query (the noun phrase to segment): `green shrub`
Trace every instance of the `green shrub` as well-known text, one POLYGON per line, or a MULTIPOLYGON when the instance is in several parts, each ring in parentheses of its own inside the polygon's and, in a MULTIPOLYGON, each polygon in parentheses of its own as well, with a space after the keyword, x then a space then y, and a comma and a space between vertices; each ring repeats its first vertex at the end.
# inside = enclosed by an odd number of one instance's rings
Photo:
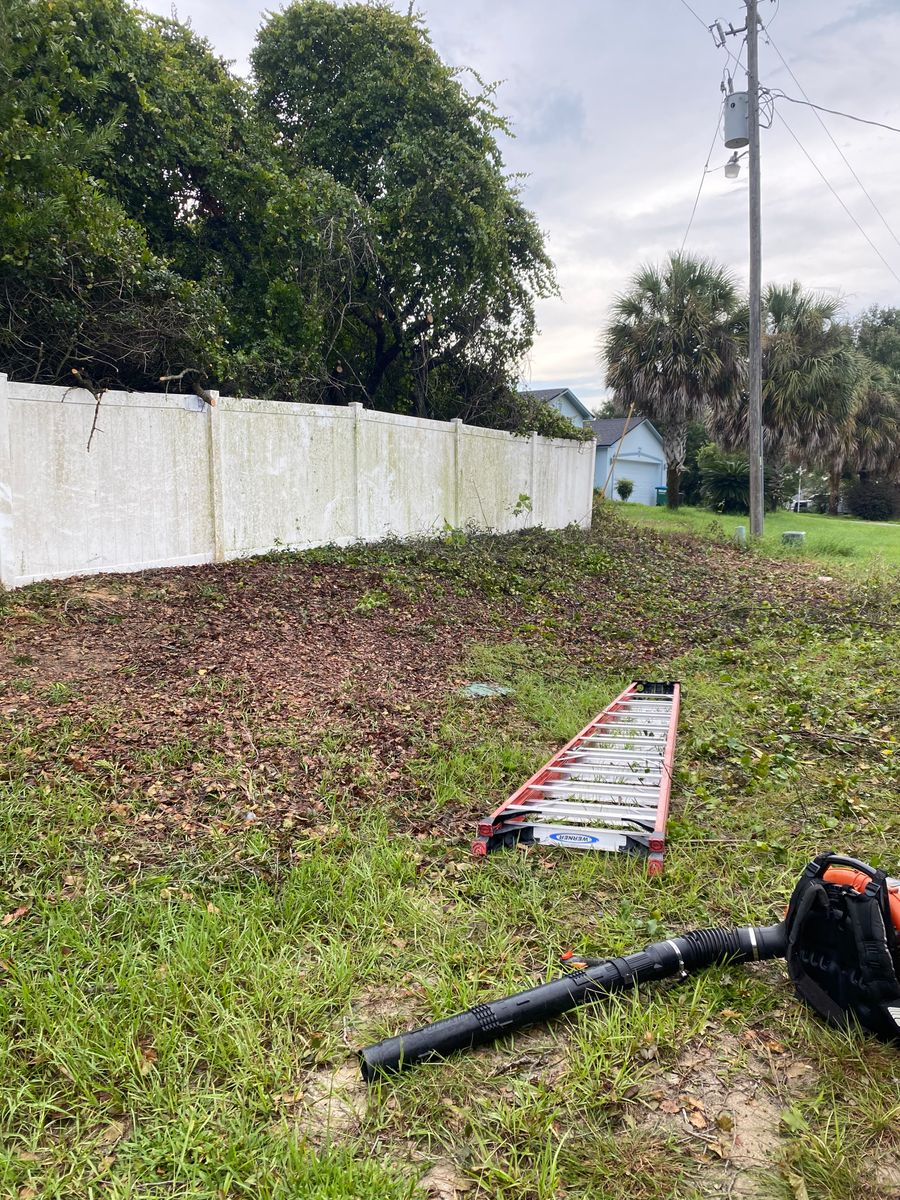
POLYGON ((713 444, 707 444, 697 453, 701 480, 701 495, 706 506, 723 513, 747 513, 749 509, 749 472, 748 461, 744 456, 736 454, 725 454, 713 444))
POLYGON ((619 497, 623 502, 628 500, 633 493, 634 485, 633 481, 623 478, 616 483, 616 491, 619 497))
MULTIPOLYGON (((736 453, 726 453, 710 442, 698 452, 697 459, 701 482, 701 495, 705 505, 717 512, 744 514, 749 513, 749 465, 746 456, 736 453)), ((783 471, 777 463, 766 463, 764 484, 766 510, 773 511, 778 507, 783 491, 783 471)))
POLYGON ((891 518, 898 510, 898 499, 897 488, 883 482, 865 481, 858 481, 847 490, 846 503, 848 511, 853 515, 864 520, 883 520, 891 518))

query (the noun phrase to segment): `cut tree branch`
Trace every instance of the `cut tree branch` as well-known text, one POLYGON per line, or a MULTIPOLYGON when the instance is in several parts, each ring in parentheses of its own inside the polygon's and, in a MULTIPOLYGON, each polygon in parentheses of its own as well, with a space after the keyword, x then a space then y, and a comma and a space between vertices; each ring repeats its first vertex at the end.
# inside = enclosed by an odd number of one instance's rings
POLYGON ((197 368, 187 367, 178 373, 160 376, 160 382, 182 382, 186 376, 193 376, 189 385, 192 392, 211 407, 215 406, 216 398, 211 392, 202 386, 201 381, 206 379, 206 373, 197 368))
POLYGON ((89 392, 95 398, 95 405, 92 422, 86 449, 89 454, 94 435, 97 430, 97 423, 102 397, 106 389, 96 386, 88 376, 76 368, 72 368, 71 373, 77 380, 80 386, 89 392))

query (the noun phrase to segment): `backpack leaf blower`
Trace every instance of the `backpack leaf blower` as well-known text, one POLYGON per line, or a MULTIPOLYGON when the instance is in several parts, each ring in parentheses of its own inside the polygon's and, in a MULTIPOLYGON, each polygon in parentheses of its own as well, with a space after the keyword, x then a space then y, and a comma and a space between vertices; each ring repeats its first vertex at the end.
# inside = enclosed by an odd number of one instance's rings
POLYGON ((360 1055, 363 1078, 367 1080, 486 1043, 627 988, 717 965, 786 958, 789 975, 800 998, 832 1025, 846 1028, 856 1023, 882 1039, 900 1042, 900 883, 856 859, 826 853, 810 861, 794 889, 785 920, 777 925, 694 931, 669 940, 653 943, 637 953, 608 960, 578 960, 576 969, 555 980, 503 999, 476 1005, 467 1011, 364 1048, 360 1055))

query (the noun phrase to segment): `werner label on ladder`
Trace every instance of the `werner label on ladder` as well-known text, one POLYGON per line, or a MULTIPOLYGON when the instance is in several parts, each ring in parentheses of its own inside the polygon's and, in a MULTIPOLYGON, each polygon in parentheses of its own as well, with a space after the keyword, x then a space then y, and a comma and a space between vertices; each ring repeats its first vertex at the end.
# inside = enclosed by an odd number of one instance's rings
POLYGON ((649 874, 659 874, 662 869, 680 703, 680 683, 639 681, 633 683, 492 814, 479 822, 472 852, 478 856, 515 843, 539 843, 577 849, 647 854, 649 874))

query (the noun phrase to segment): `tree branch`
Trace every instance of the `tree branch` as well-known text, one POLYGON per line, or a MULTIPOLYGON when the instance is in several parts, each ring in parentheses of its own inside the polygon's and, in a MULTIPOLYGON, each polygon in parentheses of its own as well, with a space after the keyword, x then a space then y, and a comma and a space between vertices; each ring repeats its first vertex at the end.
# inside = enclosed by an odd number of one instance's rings
POLYGON ((97 430, 97 423, 101 401, 106 389, 99 387, 92 382, 88 376, 76 368, 72 368, 71 373, 78 381, 79 385, 90 393, 95 398, 95 405, 92 423, 87 443, 86 449, 89 454, 94 435, 97 430))
POLYGON ((188 367, 176 374, 163 375, 159 377, 160 382, 180 382, 187 376, 194 376, 190 383, 191 391, 211 407, 215 406, 216 398, 212 393, 202 386, 200 381, 206 379, 206 373, 197 368, 188 367))

